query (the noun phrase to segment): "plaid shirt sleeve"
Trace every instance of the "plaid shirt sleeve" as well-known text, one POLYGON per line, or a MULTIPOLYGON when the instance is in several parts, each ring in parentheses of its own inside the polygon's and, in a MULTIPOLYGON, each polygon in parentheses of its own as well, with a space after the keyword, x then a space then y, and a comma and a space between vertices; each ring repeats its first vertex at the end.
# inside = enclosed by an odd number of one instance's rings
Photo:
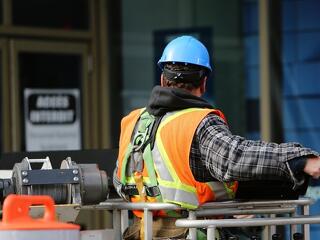
POLYGON ((225 182, 235 180, 241 181, 254 180, 287 179, 292 181, 296 184, 300 185, 291 170, 288 161, 310 155, 319 155, 318 153, 302 146, 297 143, 285 143, 279 144, 261 141, 257 141, 247 140, 242 137, 232 134, 224 121, 216 115, 210 114, 201 122, 196 131, 193 141, 190 154, 190 166, 196 180, 204 182, 216 180, 225 182))

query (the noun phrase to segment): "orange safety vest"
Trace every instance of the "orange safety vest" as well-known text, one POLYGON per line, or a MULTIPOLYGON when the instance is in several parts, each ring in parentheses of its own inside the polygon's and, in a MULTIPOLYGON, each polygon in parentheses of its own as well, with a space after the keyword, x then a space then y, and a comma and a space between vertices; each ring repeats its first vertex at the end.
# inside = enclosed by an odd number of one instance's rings
MULTIPOLYGON (((216 114, 225 120, 223 113, 218 110, 197 108, 190 108, 166 114, 162 119, 156 134, 154 147, 152 150, 152 155, 154 167, 161 194, 162 201, 177 204, 184 208, 190 209, 194 209, 206 202, 233 198, 238 186, 237 182, 226 183, 216 182, 199 182, 194 179, 189 163, 190 151, 195 132, 200 122, 209 114, 216 114)), ((137 121, 144 109, 137 109, 124 118, 121 123, 121 131, 119 149, 118 162, 116 176, 119 180, 124 178, 123 163, 127 153, 137 121)), ((139 196, 130 196, 130 200, 134 202, 139 201, 139 196)), ((143 172, 143 177, 147 179, 149 175, 145 166, 143 172)), ((154 202, 156 198, 148 198, 147 201, 154 202)), ((126 181, 121 183, 125 185, 126 181)))

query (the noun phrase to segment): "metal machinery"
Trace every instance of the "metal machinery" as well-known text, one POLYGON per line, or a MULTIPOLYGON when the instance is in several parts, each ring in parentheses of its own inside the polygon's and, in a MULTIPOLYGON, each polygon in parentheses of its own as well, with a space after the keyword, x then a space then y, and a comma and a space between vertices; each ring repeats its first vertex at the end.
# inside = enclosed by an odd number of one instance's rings
MULTIPOLYGON (((74 221, 80 209, 87 210, 98 210, 112 212, 113 228, 81 231, 81 240, 97 240, 101 239, 120 240, 123 232, 130 223, 128 211, 137 209, 144 211, 144 218, 145 240, 152 239, 152 211, 161 209, 168 210, 180 210, 177 205, 166 203, 129 203, 119 199, 108 199, 108 182, 106 173, 98 168, 96 164, 77 164, 69 158, 63 160, 59 169, 53 169, 48 157, 44 159, 32 159, 24 158, 21 162, 14 165, 9 177, 0 179, 0 200, 4 199, 10 193, 33 195, 51 195, 56 203, 57 215, 64 221, 74 221)), ((291 235, 298 232, 303 233, 305 240, 310 240, 309 224, 320 224, 320 216, 310 216, 309 207, 314 201, 310 199, 286 200, 254 201, 232 201, 207 203, 194 211, 188 211, 188 217, 183 219, 177 219, 176 226, 189 228, 189 239, 196 239, 196 228, 207 228, 207 239, 216 239, 215 228, 224 227, 265 226, 262 240, 270 240, 276 232, 276 225, 290 225, 291 235), (265 216, 261 218, 255 217, 251 219, 214 219, 214 216, 242 215, 245 214, 259 214, 265 216)), ((36 206, 30 210, 34 216, 41 216, 41 210, 36 206)))
POLYGON ((14 165, 11 178, 4 179, 0 179, 0 192, 1 202, 9 193, 32 195, 50 195, 54 200, 56 204, 77 204, 81 205, 96 204, 105 201, 108 197, 108 179, 105 171, 101 171, 96 164, 77 164, 70 159, 69 157, 62 161, 60 169, 53 169, 49 158, 47 157, 43 159, 32 159, 24 158, 21 162, 14 165))

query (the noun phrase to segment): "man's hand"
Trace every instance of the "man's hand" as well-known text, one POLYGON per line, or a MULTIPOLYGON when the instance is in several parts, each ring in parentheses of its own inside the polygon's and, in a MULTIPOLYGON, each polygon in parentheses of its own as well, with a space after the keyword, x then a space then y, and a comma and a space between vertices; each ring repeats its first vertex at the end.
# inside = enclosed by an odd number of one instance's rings
POLYGON ((306 164, 304 168, 304 172, 316 179, 318 179, 320 176, 320 157, 312 157, 307 159, 306 164))

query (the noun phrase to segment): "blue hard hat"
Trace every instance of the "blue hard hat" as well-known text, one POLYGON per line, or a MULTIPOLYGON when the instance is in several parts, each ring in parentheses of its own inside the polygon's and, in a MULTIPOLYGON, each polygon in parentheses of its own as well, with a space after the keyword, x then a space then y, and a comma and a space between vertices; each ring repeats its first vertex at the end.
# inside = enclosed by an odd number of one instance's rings
POLYGON ((195 38, 191 36, 182 36, 176 38, 170 42, 168 44, 165 48, 161 57, 158 62, 158 66, 163 69, 164 64, 170 62, 177 62, 196 65, 204 67, 211 71, 212 71, 210 64, 210 60, 208 52, 206 48, 200 41, 195 38))

